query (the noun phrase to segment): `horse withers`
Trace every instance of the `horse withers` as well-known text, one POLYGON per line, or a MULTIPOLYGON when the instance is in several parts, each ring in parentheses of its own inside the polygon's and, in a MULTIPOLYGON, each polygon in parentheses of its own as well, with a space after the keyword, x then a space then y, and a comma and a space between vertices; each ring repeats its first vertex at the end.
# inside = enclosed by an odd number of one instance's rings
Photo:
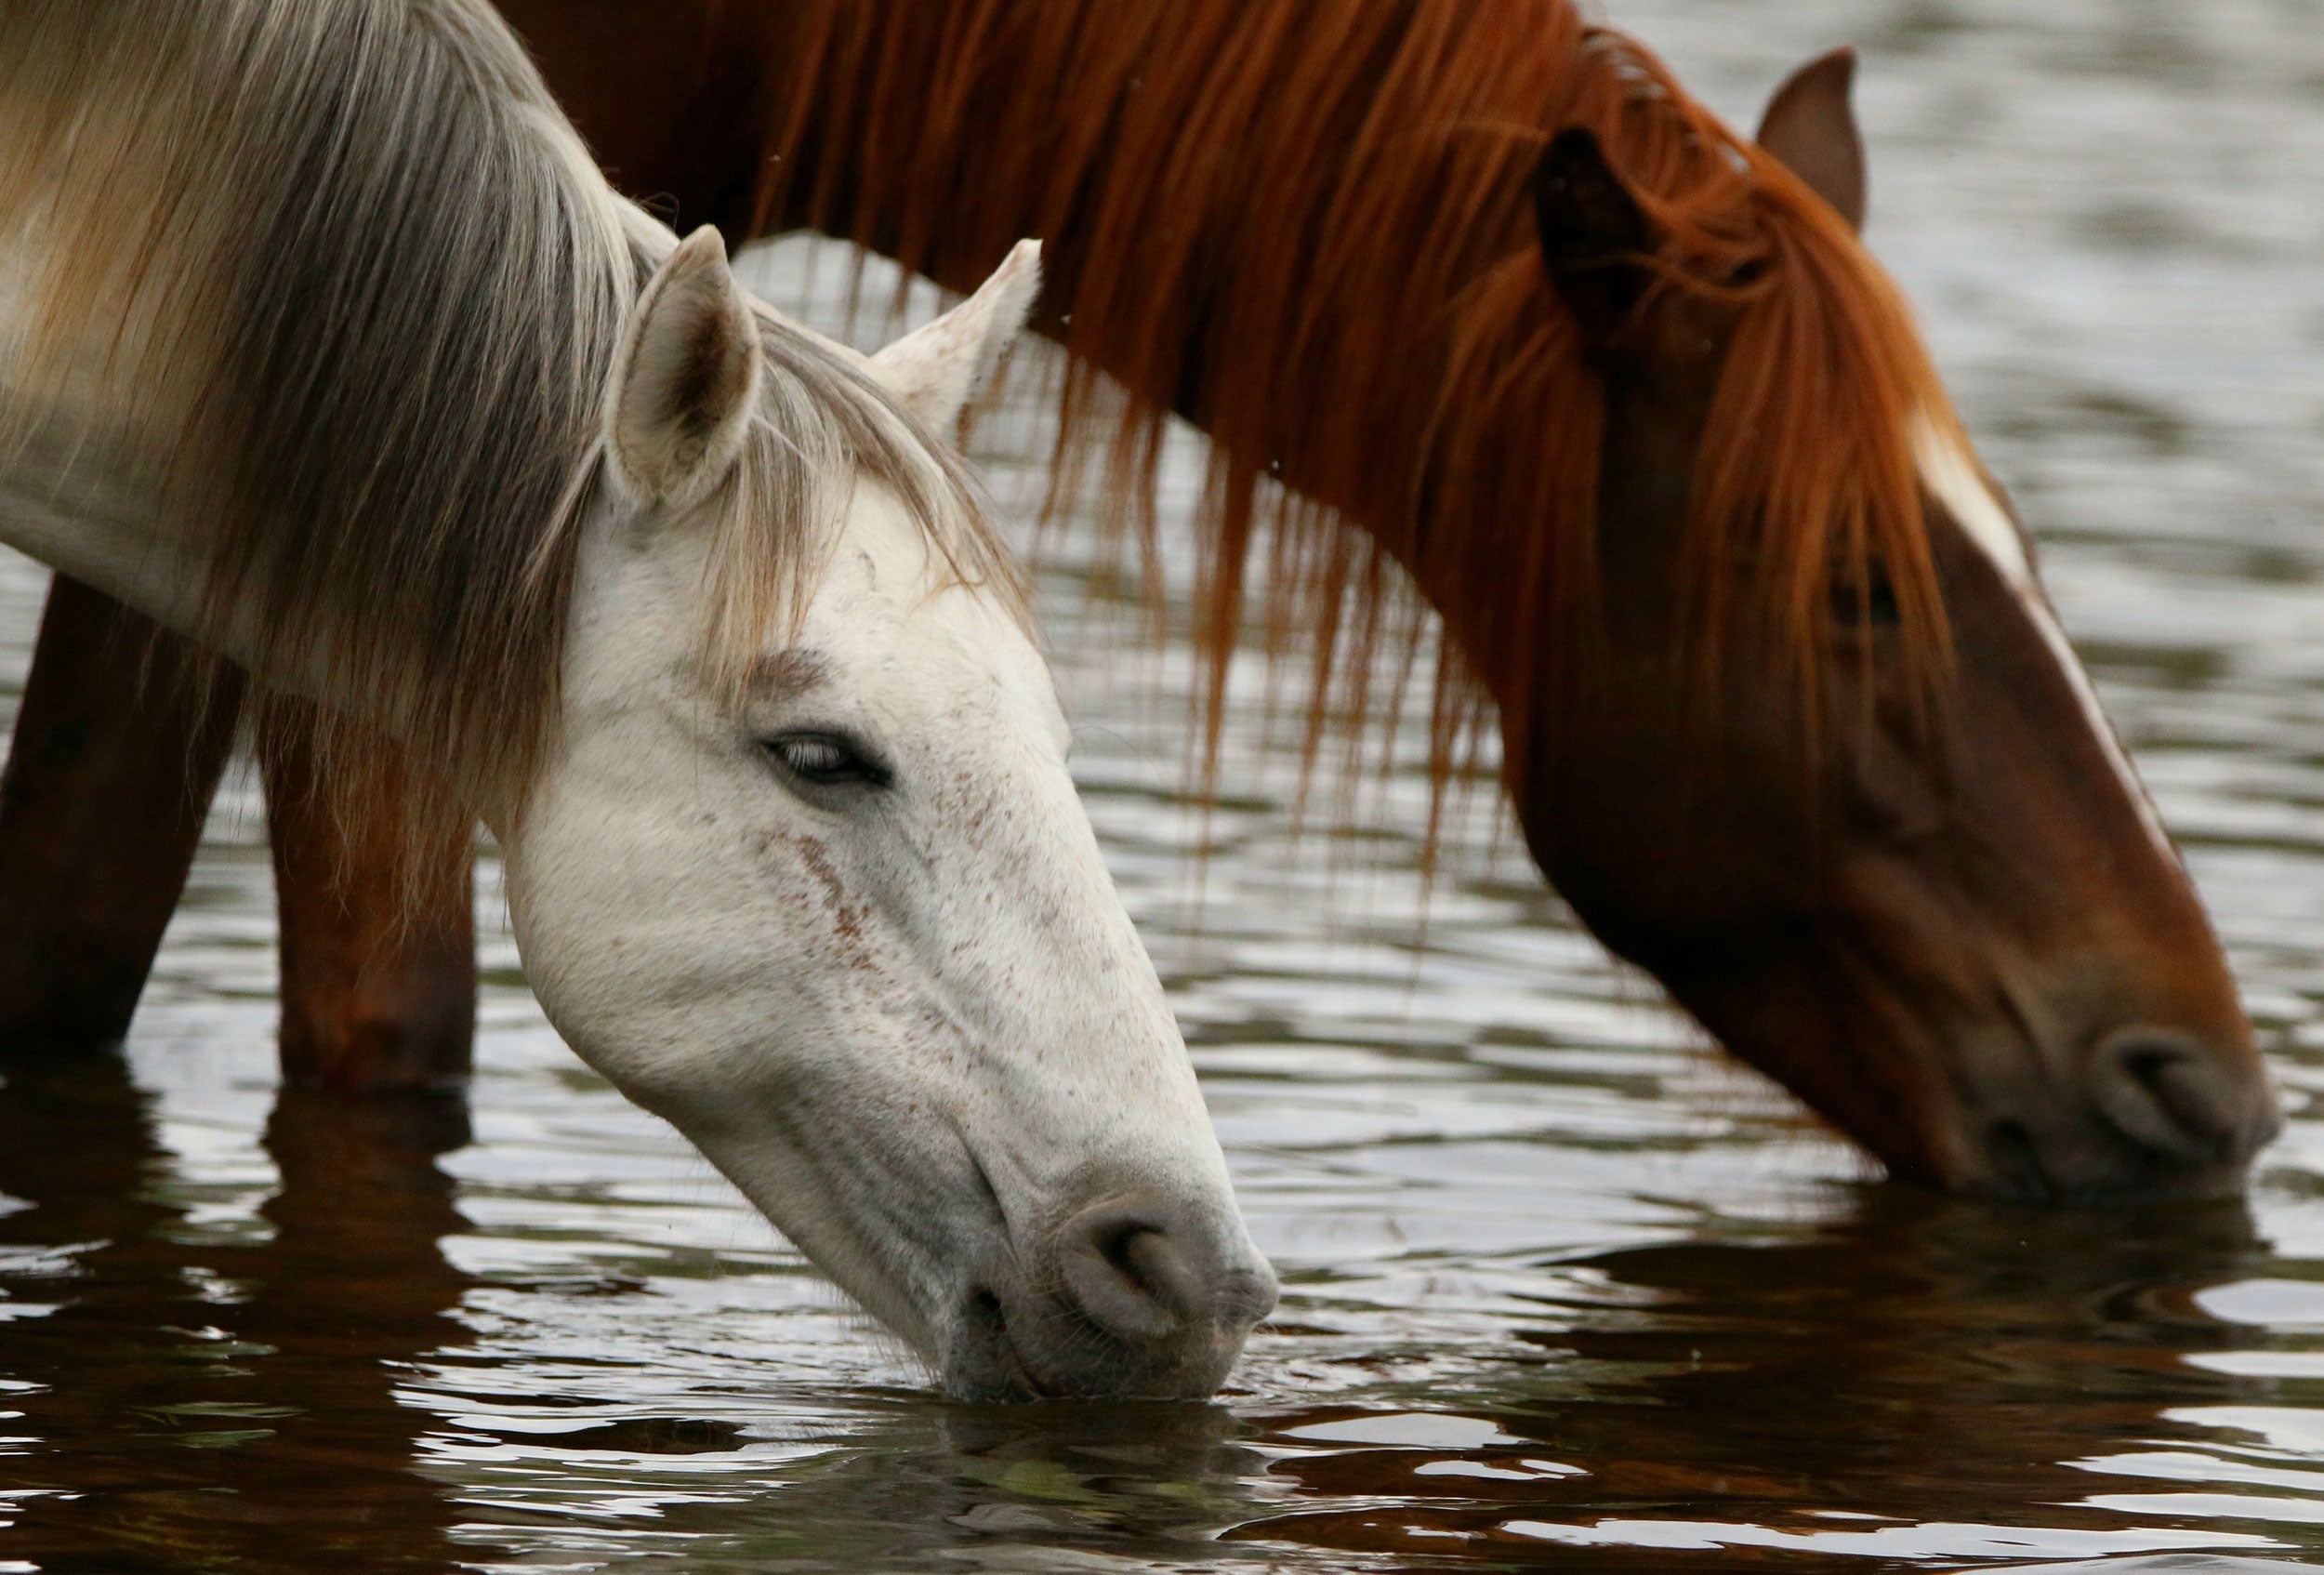
POLYGON ((715 231, 677 237, 612 192, 489 7, 458 0, 329 0, 296 8, 41 0, 0 27, 0 210, 10 215, 0 282, 0 536, 326 709, 309 745, 324 793, 363 813, 359 738, 377 730, 460 792, 504 844, 510 909, 530 980, 561 1035, 625 1092, 671 1120, 810 1256, 968 1396, 1208 1395, 1274 1299, 1273 1275, 1248 1240, 1175 1022, 1105 869, 1064 763, 1068 735, 1012 571, 958 459, 934 442, 1021 324, 1039 274, 1028 245, 957 311, 867 361, 784 320, 740 291, 715 231))

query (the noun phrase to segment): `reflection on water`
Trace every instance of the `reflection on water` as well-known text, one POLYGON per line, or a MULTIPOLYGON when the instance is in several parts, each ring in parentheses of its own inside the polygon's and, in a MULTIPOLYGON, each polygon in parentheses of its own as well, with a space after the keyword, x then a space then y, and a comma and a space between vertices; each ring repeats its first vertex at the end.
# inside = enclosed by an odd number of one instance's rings
MULTIPOLYGON (((2295 1110, 2250 1204, 2077 1218, 1967 1207, 1882 1187, 1762 1086, 1723 1068, 1576 933, 1488 824, 1464 827, 1419 962, 1410 946, 1422 788, 1403 776, 1366 800, 1367 835, 1291 844, 1284 754, 1262 747, 1263 684, 1249 677, 1207 889, 1191 886, 1183 855, 1203 828, 1176 799, 1182 652, 1142 665, 1066 541, 1044 586, 1079 725, 1078 765, 1111 859, 1170 983, 1261 1239, 1285 1270, 1285 1306, 1215 1407, 951 1408, 676 1139, 580 1068, 539 1022, 505 939, 491 941, 472 1144, 442 1107, 272 1106, 271 908, 246 789, 229 796, 125 1059, 0 1066, 0 1569, 619 1568, 659 1559, 693 1571, 1461 1568, 2261 1569, 2324 1551, 2324 1128, 2299 1109, 2324 1080, 2324 34, 2304 0, 1623 0, 1613 8, 1738 117, 1797 58, 1850 37, 1865 46, 1878 245, 1908 279, 1990 458, 2042 534, 2052 583, 2208 893, 2295 1110)), ((0 563, 0 683, 21 675, 41 579, 0 563)), ((979 440, 1007 484, 1035 444, 998 420, 979 440)))
POLYGON ((150 1103, 117 1056, 69 1061, 0 1060, 0 1186, 17 1205, 0 1223, 0 1266, 8 1297, 0 1339, 10 1435, 5 1442, 11 1547, 47 1568, 310 1570, 326 1558, 368 1570, 436 1569, 452 1558, 453 1506, 409 1468, 427 1420, 396 1399, 396 1370, 413 1357, 459 1343, 459 1329, 445 1320, 470 1281, 443 1259, 437 1239, 462 1224, 434 1156, 467 1140, 466 1112, 439 1094, 359 1102, 297 1091, 284 1094, 265 1139, 280 1185, 237 1231, 205 1230, 169 1176, 173 1158, 158 1139, 150 1103))

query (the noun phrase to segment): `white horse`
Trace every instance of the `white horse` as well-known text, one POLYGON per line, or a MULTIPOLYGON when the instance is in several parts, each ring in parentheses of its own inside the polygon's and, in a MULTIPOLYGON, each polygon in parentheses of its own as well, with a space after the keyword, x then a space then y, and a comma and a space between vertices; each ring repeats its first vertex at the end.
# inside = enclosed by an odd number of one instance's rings
POLYGON ((483 0, 11 0, 0 37, 0 538, 405 747, 456 785, 504 846, 517 939, 543 1009, 582 1057, 682 1132, 830 1276, 970 1396, 1208 1394, 1273 1300, 1159 984, 1113 888, 1066 771, 1067 731, 1010 567, 958 461, 936 443, 1021 324, 1038 280, 1029 244, 964 306, 865 362, 745 297, 712 231, 677 239, 611 192, 483 0))

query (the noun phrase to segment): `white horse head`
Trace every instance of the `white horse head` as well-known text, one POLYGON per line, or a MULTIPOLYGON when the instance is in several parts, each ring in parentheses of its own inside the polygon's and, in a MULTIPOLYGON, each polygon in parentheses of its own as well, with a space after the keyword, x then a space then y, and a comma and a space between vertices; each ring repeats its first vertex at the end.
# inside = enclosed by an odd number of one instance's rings
MULTIPOLYGON (((940 1365, 955 1393, 1208 1393, 1274 1296, 1273 1277, 1248 1240, 1179 1033, 1108 876, 1066 768, 1068 735, 1049 672, 1007 586, 966 582, 885 487, 859 482, 785 639, 759 651, 735 694, 705 668, 701 634, 712 532, 696 505, 731 479, 760 405, 760 311, 740 293, 714 231, 701 231, 672 253, 646 291, 617 362, 605 440, 613 474, 582 543, 565 668, 562 740, 507 838, 510 903, 531 984, 567 1040, 634 1099, 668 1118, 847 1290, 940 1365)), ((971 300, 870 361, 867 368, 927 429, 945 430, 1020 324, 1038 284, 1037 250, 1025 244, 971 300)))
POLYGON ((1065 767, 1067 733, 1007 562, 957 459, 935 441, 1020 324, 1038 271, 1026 250, 961 310, 867 364, 749 301, 710 232, 684 242, 614 195, 488 5, 29 0, 0 43, 0 536, 233 657, 264 680, 401 740, 501 834, 527 975, 560 1032, 624 1090, 669 1118, 821 1265, 970 1396, 1208 1394, 1274 1293, 1243 1225, 1180 1036, 1102 861, 1065 767))

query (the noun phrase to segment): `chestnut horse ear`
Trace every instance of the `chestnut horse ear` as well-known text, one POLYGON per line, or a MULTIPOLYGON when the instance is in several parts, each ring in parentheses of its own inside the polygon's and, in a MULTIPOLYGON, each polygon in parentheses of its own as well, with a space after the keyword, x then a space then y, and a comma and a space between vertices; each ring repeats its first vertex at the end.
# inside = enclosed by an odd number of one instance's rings
POLYGON ((1868 180, 1865 151, 1850 97, 1857 60, 1853 47, 1842 46, 1811 60, 1793 73, 1775 93, 1763 118, 1756 139, 1761 148, 1782 163, 1820 196, 1855 229, 1860 231, 1866 218, 1868 180))
POLYGON ((973 296, 937 319, 888 346, 870 358, 870 371, 882 387, 932 431, 948 435, 963 410, 991 378, 1002 356, 1023 328, 1041 286, 1038 242, 1023 239, 973 296))
POLYGON ((605 445, 619 484, 638 502, 665 510, 682 509, 707 495, 729 473, 740 452, 761 387, 761 353, 755 309, 732 274, 722 240, 715 229, 705 225, 680 244, 650 279, 624 331, 614 364, 614 381, 606 417, 605 445))
POLYGON ((1544 261, 1552 285, 1591 339, 1608 339, 1627 326, 1655 277, 1647 260, 1659 247, 1658 232, 1620 176, 1611 166, 1594 132, 1576 126, 1556 133, 1533 170, 1528 181, 1544 261))

